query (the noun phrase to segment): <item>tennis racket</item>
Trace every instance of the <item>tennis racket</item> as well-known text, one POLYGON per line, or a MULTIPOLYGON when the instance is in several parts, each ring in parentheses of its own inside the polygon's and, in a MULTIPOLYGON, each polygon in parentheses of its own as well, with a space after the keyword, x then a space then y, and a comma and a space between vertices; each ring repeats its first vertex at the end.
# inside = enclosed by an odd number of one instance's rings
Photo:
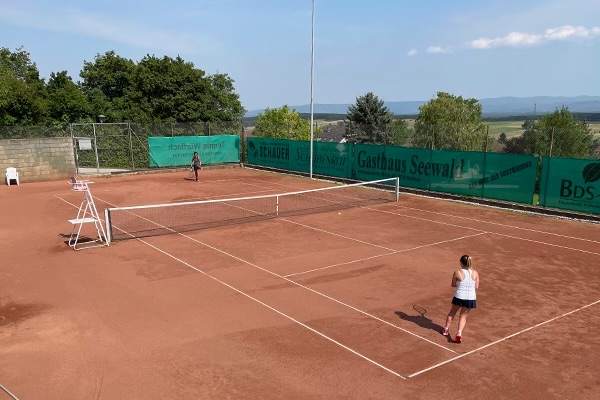
POLYGON ((413 309, 416 311, 423 317, 425 316, 427 310, 423 307, 418 305, 413 305, 413 309))
POLYGON ((193 168, 190 168, 188 174, 188 179, 192 179, 195 178, 195 174, 193 168))

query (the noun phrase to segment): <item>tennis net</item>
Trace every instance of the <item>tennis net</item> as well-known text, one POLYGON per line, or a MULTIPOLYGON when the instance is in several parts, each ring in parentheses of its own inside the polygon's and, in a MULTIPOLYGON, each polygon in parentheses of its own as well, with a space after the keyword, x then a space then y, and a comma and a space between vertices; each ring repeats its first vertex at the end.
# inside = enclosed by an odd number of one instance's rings
POLYGON ((137 238, 184 232, 220 226, 263 220, 273 218, 330 211, 356 207, 361 207, 388 202, 397 201, 399 196, 399 178, 389 178, 380 180, 328 187, 324 188, 278 194, 249 197, 137 206, 110 208, 104 210, 109 241, 137 238))

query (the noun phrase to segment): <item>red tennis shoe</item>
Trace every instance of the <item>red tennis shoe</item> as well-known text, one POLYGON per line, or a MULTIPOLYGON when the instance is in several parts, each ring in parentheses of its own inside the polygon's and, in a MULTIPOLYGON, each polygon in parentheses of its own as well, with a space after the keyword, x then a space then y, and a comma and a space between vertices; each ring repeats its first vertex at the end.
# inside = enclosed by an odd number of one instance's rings
POLYGON ((455 340, 456 343, 461 343, 462 339, 461 335, 459 334, 457 334, 455 340))

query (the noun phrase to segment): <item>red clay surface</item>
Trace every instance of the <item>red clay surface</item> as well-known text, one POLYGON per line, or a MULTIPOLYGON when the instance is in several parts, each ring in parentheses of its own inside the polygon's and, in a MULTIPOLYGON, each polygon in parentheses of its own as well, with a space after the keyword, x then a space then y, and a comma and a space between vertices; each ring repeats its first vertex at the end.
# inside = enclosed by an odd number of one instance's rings
MULTIPOLYGON (((72 228, 67 220, 75 217, 83 193, 71 192, 66 181, 0 187, 0 383, 21 399, 392 399, 597 399, 600 392, 600 268, 600 225, 529 215, 403 194, 400 201, 371 207, 291 217, 164 236, 117 242, 110 246, 74 252, 63 241, 72 228), (454 290, 448 284, 461 254, 472 254, 482 279, 477 308, 470 316, 461 345, 439 334, 454 290), (423 318, 412 307, 417 304, 428 310, 423 318)), ((329 186, 327 182, 243 169, 203 170, 201 183, 187 180, 187 172, 96 178, 91 188, 101 215, 105 207, 260 195, 329 186)))

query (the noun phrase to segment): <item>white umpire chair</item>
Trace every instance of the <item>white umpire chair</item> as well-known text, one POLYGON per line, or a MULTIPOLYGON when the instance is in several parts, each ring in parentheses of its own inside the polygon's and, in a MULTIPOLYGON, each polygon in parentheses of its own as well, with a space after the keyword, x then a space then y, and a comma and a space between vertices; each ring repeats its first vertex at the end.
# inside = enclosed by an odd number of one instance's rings
POLYGON ((19 175, 17 169, 13 167, 7 167, 6 170, 5 178, 6 184, 10 186, 13 180, 14 181, 15 181, 18 187, 20 183, 19 179, 19 175))
POLYGON ((92 182, 85 180, 79 180, 72 178, 70 182, 73 191, 78 192, 83 192, 85 196, 79 208, 77 218, 69 220, 73 227, 68 244, 75 250, 80 250, 88 248, 105 246, 109 245, 106 234, 94 202, 89 186, 92 182), (94 223, 97 236, 95 239, 85 241, 83 244, 79 242, 83 225, 94 223))

